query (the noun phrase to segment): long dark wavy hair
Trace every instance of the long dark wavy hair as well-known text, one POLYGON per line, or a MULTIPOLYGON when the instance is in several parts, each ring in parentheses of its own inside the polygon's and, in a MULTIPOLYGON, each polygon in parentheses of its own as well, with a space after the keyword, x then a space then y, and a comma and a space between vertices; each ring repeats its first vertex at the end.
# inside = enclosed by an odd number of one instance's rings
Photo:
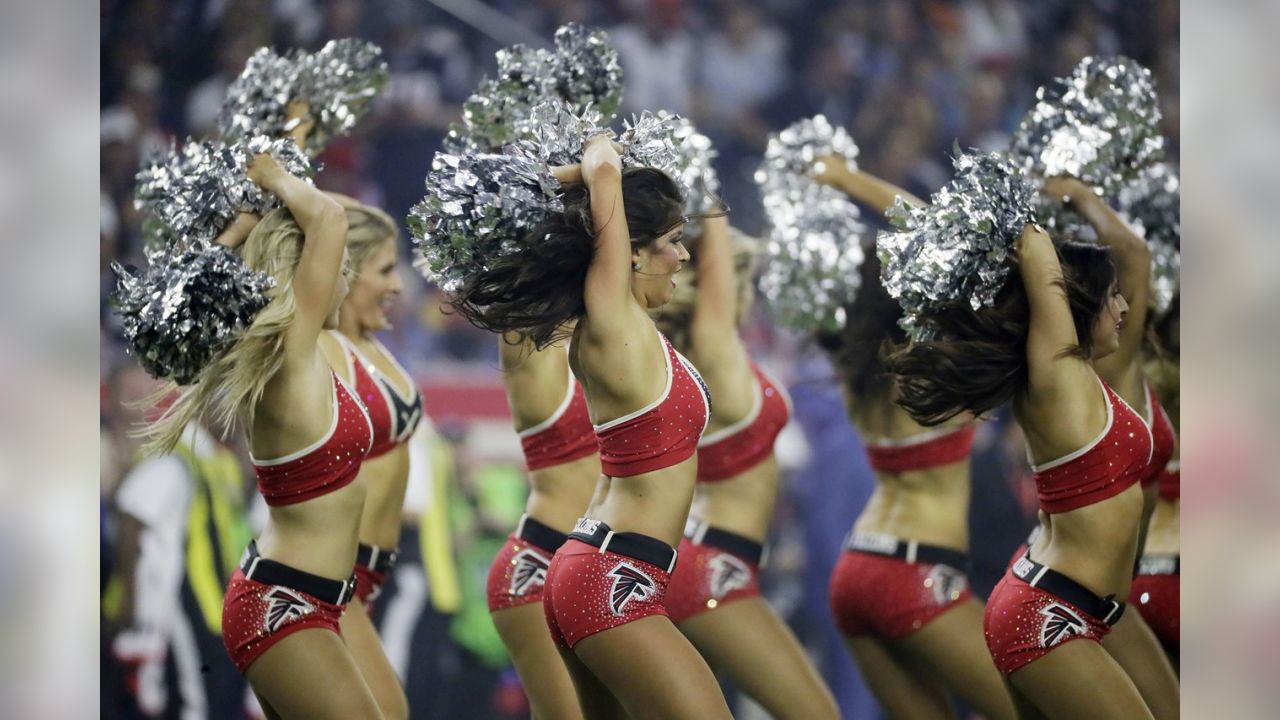
MULTIPOLYGON (((1010 270, 1008 281, 996 298, 994 306, 975 311, 962 304, 930 316, 938 331, 929 341, 897 343, 888 354, 884 364, 898 383, 900 405, 925 427, 940 424, 967 410, 980 416, 1008 402, 1026 387, 1028 372, 1026 344, 1029 327, 1029 307, 1025 289, 1016 266, 1010 270)), ((1062 348, 1062 354, 1088 359, 1093 353, 1093 329, 1105 306, 1116 279, 1116 269, 1108 251, 1098 246, 1065 242, 1056 248, 1063 271, 1063 283, 1077 335, 1077 345, 1062 348)))
POLYGON ((881 264, 873 247, 867 249, 866 256, 859 269, 861 280, 854 300, 845 306, 846 324, 841 331, 830 333, 819 333, 814 337, 820 347, 828 352, 850 397, 859 400, 883 399, 890 396, 893 382, 885 366, 885 348, 906 342, 906 335, 898 323, 902 316, 900 305, 887 293, 880 280, 881 264))
MULTIPOLYGON (((567 184, 562 195, 564 210, 531 230, 519 253, 497 259, 470 280, 450 299, 449 306, 477 327, 499 333, 510 332, 530 340, 540 349, 566 335, 565 322, 585 316, 584 284, 595 246, 588 188, 582 183, 567 184)), ((648 245, 683 221, 684 200, 679 186, 664 172, 651 168, 626 168, 622 174, 622 192, 625 215, 634 250, 648 245)))

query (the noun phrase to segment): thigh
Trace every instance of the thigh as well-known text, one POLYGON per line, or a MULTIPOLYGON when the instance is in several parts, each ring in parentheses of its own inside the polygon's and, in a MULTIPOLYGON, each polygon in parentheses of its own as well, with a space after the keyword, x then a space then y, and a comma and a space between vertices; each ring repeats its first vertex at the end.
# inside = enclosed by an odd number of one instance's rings
POLYGON ((983 607, 978 601, 972 599, 958 604, 939 615, 918 631, 897 643, 899 648, 929 668, 934 676, 940 678, 945 685, 990 720, 1011 720, 1016 717, 1011 699, 1002 679, 993 662, 983 636, 983 607))
POLYGON ((260 656, 247 670, 246 677, 266 709, 285 720, 310 719, 382 718, 381 712, 347 647, 338 635, 328 630, 310 628, 296 632, 281 640, 260 656))
POLYGON ((529 698, 533 717, 575 720, 583 717, 570 675, 549 632, 542 603, 532 602, 490 613, 497 631, 512 658, 513 663, 529 698))
POLYGON ((562 647, 557 647, 562 661, 571 678, 578 697, 582 714, 591 720, 628 720, 628 715, 609 689, 602 683, 573 651, 562 647))
POLYGON ((945 690, 939 682, 921 673, 902 658, 898 657, 886 644, 871 636, 845 637, 845 642, 855 660, 863 679, 886 711, 886 716, 892 720, 950 720, 956 716, 945 690))
POLYGON ((1087 640, 1072 640, 1059 645, 1046 655, 1014 671, 1009 678, 1015 689, 1035 705, 1048 720, 1152 720, 1153 716, 1130 678, 1100 644, 1087 640))
POLYGON ((677 626, 716 671, 725 673, 738 689, 754 699, 780 720, 798 719, 817 720, 838 718, 839 714, 834 698, 794 635, 762 598, 754 597, 735 601, 695 616, 677 626))
POLYGON ((376 630, 364 607, 356 598, 349 605, 341 620, 342 637, 383 714, 385 720, 404 720, 409 714, 407 699, 399 679, 386 654, 376 630))
POLYGON ((593 635, 578 642, 573 652, 615 696, 632 719, 693 720, 732 719, 717 681, 705 661, 664 615, 652 615, 593 635))
POLYGON ((1178 718, 1180 713, 1180 703, 1178 679, 1168 658, 1156 637, 1140 614, 1130 606, 1118 622, 1102 640, 1103 647, 1127 673, 1157 720, 1167 720, 1178 718))

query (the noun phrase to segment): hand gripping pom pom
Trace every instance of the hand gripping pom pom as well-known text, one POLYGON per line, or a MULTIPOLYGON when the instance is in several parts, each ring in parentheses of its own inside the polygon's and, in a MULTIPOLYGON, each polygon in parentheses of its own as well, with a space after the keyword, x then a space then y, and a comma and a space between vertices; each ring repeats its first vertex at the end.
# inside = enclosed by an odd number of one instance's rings
POLYGON ((1012 163, 996 154, 960 154, 955 159, 956 178, 933 195, 929 206, 914 209, 901 200, 888 214, 897 231, 881 232, 876 247, 883 265, 882 282, 888 293, 899 302, 905 314, 901 325, 915 340, 930 337, 929 313, 966 303, 975 311, 992 304, 1007 280, 1013 249, 1026 224, 1035 221, 1032 208, 1035 190, 1012 163))

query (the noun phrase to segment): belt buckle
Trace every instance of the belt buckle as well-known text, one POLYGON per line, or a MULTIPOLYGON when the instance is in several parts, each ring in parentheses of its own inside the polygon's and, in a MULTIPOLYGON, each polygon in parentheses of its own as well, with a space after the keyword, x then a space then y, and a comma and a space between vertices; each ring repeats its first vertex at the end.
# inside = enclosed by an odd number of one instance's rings
POLYGON ((1120 619, 1123 615, 1125 604, 1116 600, 1113 594, 1102 599, 1102 607, 1106 609, 1102 622, 1109 626, 1114 626, 1120 619))

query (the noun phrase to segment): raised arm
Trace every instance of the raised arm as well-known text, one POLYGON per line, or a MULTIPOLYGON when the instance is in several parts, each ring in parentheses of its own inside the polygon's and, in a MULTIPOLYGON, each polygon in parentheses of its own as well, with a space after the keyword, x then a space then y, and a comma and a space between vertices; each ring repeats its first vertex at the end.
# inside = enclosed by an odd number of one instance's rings
POLYGON ((902 197, 904 201, 915 207, 923 207, 926 203, 906 190, 875 176, 860 170, 850 171, 844 156, 832 154, 819 158, 815 168, 815 180, 840 189, 857 202, 875 210, 881 215, 894 206, 897 197, 902 197))
POLYGON ((1043 191, 1050 196, 1063 197, 1089 221, 1098 235, 1100 243, 1109 249, 1116 265, 1118 286, 1129 306, 1129 312, 1120 334, 1120 343, 1118 351, 1099 359, 1095 365, 1100 375, 1113 385, 1122 384, 1125 375, 1140 373, 1141 352, 1150 288, 1151 255, 1146 242, 1134 232, 1107 203, 1082 182, 1073 178, 1059 177, 1046 180, 1043 191))
POLYGON ((1029 326, 1026 351, 1029 371, 1029 391, 1033 397, 1054 397, 1063 387, 1063 350, 1078 345, 1078 338, 1066 293, 1060 261, 1050 237, 1037 226, 1027 225, 1017 244, 1019 271, 1029 303, 1029 326))
POLYGON ((701 356, 730 349, 740 343, 737 332, 738 290, 728 220, 726 216, 708 218, 702 221, 703 232, 697 246, 697 300, 691 324, 694 345, 701 356))
POLYGON ((588 141, 580 168, 582 179, 589 189, 592 226, 595 237, 594 253, 586 274, 584 297, 587 315, 595 332, 618 326, 633 301, 630 288, 632 256, 630 236, 623 203, 620 158, 612 142, 605 136, 598 136, 588 141))
POLYGON ((294 319, 286 335, 285 349, 286 355, 311 351, 327 317, 335 305, 339 274, 342 270, 347 230, 347 220, 342 206, 317 188, 289 174, 269 155, 255 155, 248 172, 251 180, 279 197, 304 234, 303 247, 292 283, 296 306, 294 319))

